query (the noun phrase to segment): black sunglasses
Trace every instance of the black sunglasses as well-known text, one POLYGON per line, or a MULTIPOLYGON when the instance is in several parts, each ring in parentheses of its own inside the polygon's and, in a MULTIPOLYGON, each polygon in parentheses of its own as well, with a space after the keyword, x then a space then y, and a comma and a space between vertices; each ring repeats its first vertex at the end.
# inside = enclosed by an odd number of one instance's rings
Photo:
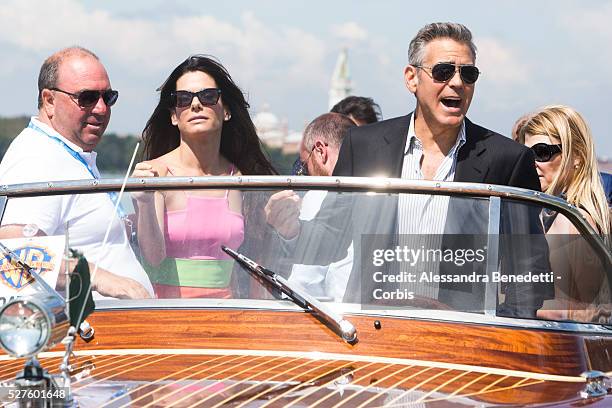
POLYGON ((191 105, 193 98, 197 96, 200 103, 204 106, 213 106, 217 104, 221 94, 221 90, 217 88, 207 88, 197 92, 193 92, 182 90, 172 91, 170 94, 171 102, 172 106, 180 108, 186 107, 191 105))
POLYGON ((547 162, 551 160, 556 154, 561 153, 562 149, 560 144, 551 145, 544 143, 538 143, 530 147, 533 152, 534 152, 535 156, 535 160, 538 162, 547 162))
POLYGON ((431 67, 420 65, 414 67, 425 69, 431 71, 431 77, 438 82, 447 82, 454 76, 457 70, 459 70, 461 79, 467 84, 474 84, 477 80, 480 74, 479 69, 473 65, 459 65, 443 62, 445 63, 438 63, 431 67))
POLYGON ((68 95, 75 99, 77 103, 80 107, 86 108, 96 105, 101 96, 106 105, 109 107, 113 106, 116 102, 118 98, 118 91, 109 89, 103 91, 97 90, 84 90, 74 93, 69 92, 62 90, 58 88, 50 88, 50 90, 60 92, 68 95))

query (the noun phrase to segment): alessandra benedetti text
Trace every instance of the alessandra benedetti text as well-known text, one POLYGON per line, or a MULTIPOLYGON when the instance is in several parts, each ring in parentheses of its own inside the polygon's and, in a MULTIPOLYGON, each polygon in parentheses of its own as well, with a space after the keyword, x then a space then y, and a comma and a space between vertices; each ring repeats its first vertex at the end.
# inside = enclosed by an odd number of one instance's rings
POLYGON ((492 272, 490 276, 486 274, 479 274, 475 272, 468 274, 438 274, 431 272, 414 273, 410 272, 403 272, 395 274, 388 274, 379 271, 374 273, 372 276, 374 282, 381 283, 387 282, 394 283, 400 283, 404 282, 415 283, 446 283, 450 282, 455 283, 485 283, 489 282, 502 283, 521 283, 554 282, 554 272, 538 273, 527 272, 520 274, 505 274, 496 271, 492 272))

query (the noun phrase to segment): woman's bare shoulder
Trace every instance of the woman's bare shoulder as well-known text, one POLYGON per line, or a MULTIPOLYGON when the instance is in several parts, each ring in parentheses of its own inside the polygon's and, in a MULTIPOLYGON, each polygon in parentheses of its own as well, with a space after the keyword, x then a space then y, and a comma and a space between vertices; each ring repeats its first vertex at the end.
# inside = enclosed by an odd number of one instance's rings
MULTIPOLYGON (((555 230, 557 233, 572 234, 578 234, 580 233, 573 223, 569 219, 564 216, 560 214, 555 221, 554 226, 556 227, 555 230)), ((594 228, 596 228, 595 222, 591 216, 584 209, 578 208, 582 216, 587 222, 589 224, 594 228)))
POLYGON ((241 176, 242 174, 240 170, 237 165, 225 157, 221 155, 221 164, 222 168, 226 169, 228 175, 229 174, 230 174, 234 176, 241 176))
POLYGON ((170 165, 169 160, 168 154, 156 158, 148 161, 142 162, 152 166, 154 170, 158 173, 160 177, 164 177, 168 175, 168 166, 170 165))

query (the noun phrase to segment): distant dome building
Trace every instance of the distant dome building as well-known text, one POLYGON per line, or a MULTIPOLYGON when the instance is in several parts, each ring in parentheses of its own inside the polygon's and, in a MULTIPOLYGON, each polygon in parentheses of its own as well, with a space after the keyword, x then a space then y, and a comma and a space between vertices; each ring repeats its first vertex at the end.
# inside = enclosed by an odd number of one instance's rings
MULTIPOLYGON (((304 125, 301 131, 289 131, 287 120, 285 119, 280 120, 275 114, 271 112, 269 104, 264 103, 261 109, 253 118, 253 122, 260 140, 267 146, 271 148, 281 148, 283 154, 299 154, 300 147, 302 136, 302 132, 309 120, 304 125)), ((348 51, 345 47, 338 56, 332 77, 329 92, 329 99, 328 104, 330 109, 339 101, 352 94, 353 88, 348 62, 348 51)))
POLYGON ((337 103, 351 94, 353 90, 348 61, 348 53, 347 48, 343 49, 338 57, 332 77, 329 95, 328 109, 330 109, 337 103))
POLYGON ((287 134, 286 124, 280 121, 277 116, 270 112, 268 104, 264 104, 262 110, 254 116, 253 122, 256 128, 259 137, 267 146, 275 148, 280 148, 283 146, 284 140, 287 134))

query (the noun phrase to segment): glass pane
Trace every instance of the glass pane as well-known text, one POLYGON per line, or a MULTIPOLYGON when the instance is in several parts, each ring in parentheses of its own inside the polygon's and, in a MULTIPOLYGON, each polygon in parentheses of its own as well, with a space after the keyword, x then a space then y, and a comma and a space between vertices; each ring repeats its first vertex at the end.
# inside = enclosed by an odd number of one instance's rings
MULTIPOLYGON (((503 258, 501 264, 501 275, 507 281, 499 283, 500 300, 510 304, 516 303, 518 299, 527 299, 536 310, 537 318, 552 320, 607 324, 611 322, 612 301, 610 287, 610 248, 603 249, 587 238, 602 240, 600 236, 581 235, 569 219, 563 215, 542 206, 504 199, 502 206, 502 220, 501 225, 503 258), (512 280, 522 280, 514 284, 514 288, 508 288, 512 280)), ((525 310, 525 315, 529 315, 530 310, 525 310)))
POLYGON ((64 236, 68 225, 70 247, 80 250, 90 262, 95 299, 156 297, 162 299, 208 298, 279 299, 282 295, 256 279, 220 249, 225 245, 247 256, 320 300, 344 303, 355 309, 435 309, 483 312, 485 286, 469 277, 486 275, 487 252, 488 200, 423 194, 378 194, 367 192, 341 193, 322 191, 173 190, 125 194, 118 214, 114 215, 114 198, 112 194, 63 195, 10 200, 2 224, 2 236, 47 235, 64 236))
MULTIPOLYGON (((82 252, 88 258, 93 277, 94 298, 134 299, 150 297, 176 299, 197 298, 279 300, 283 296, 255 278, 220 249, 222 244, 238 251, 322 301, 342 303, 350 310, 373 310, 433 309, 482 313, 487 309, 499 315, 597 323, 610 322, 610 266, 604 252, 580 234, 543 234, 543 207, 510 200, 502 200, 499 234, 488 235, 489 225, 489 198, 418 194, 385 194, 362 192, 218 190, 174 190, 125 194, 118 215, 114 215, 114 196, 105 193, 9 199, 0 230, 1 241, 37 268, 44 265, 34 251, 19 249, 25 236, 61 258, 68 224, 69 246, 82 252), (57 236, 61 239, 51 246, 38 236, 57 236)), ((2 272, 3 285, 17 276, 4 265, 2 272)), ((58 268, 51 285, 63 290, 58 268)), ((568 220, 560 214, 556 220, 568 220)))
POLYGON ((486 235, 488 219, 488 200, 468 198, 414 194, 392 194, 309 192, 303 199, 303 208, 314 207, 315 211, 301 215, 300 234, 291 240, 281 240, 281 250, 271 251, 286 255, 284 262, 291 267, 290 281, 296 281, 321 298, 350 303, 361 309, 434 309, 482 312, 484 299, 484 285, 469 280, 469 275, 486 275, 486 235))
MULTIPOLYGON (((99 193, 95 194, 63 195, 10 199, 7 204, 0 230, 1 241, 9 248, 16 249, 21 259, 37 269, 42 264, 32 257, 35 252, 32 248, 40 248, 40 252, 45 254, 41 270, 43 276, 48 283, 63 294, 65 289, 63 281, 65 240, 68 239, 68 246, 84 255, 89 263, 94 292, 94 299, 115 298, 143 298, 153 296, 153 290, 148 277, 130 243, 131 237, 129 211, 122 205, 115 216, 115 194, 99 193), (29 243, 27 248, 23 249, 23 240, 29 243)), ((69 264, 69 269, 73 269, 76 262, 69 264)), ((26 293, 18 289, 19 295, 26 293)))

